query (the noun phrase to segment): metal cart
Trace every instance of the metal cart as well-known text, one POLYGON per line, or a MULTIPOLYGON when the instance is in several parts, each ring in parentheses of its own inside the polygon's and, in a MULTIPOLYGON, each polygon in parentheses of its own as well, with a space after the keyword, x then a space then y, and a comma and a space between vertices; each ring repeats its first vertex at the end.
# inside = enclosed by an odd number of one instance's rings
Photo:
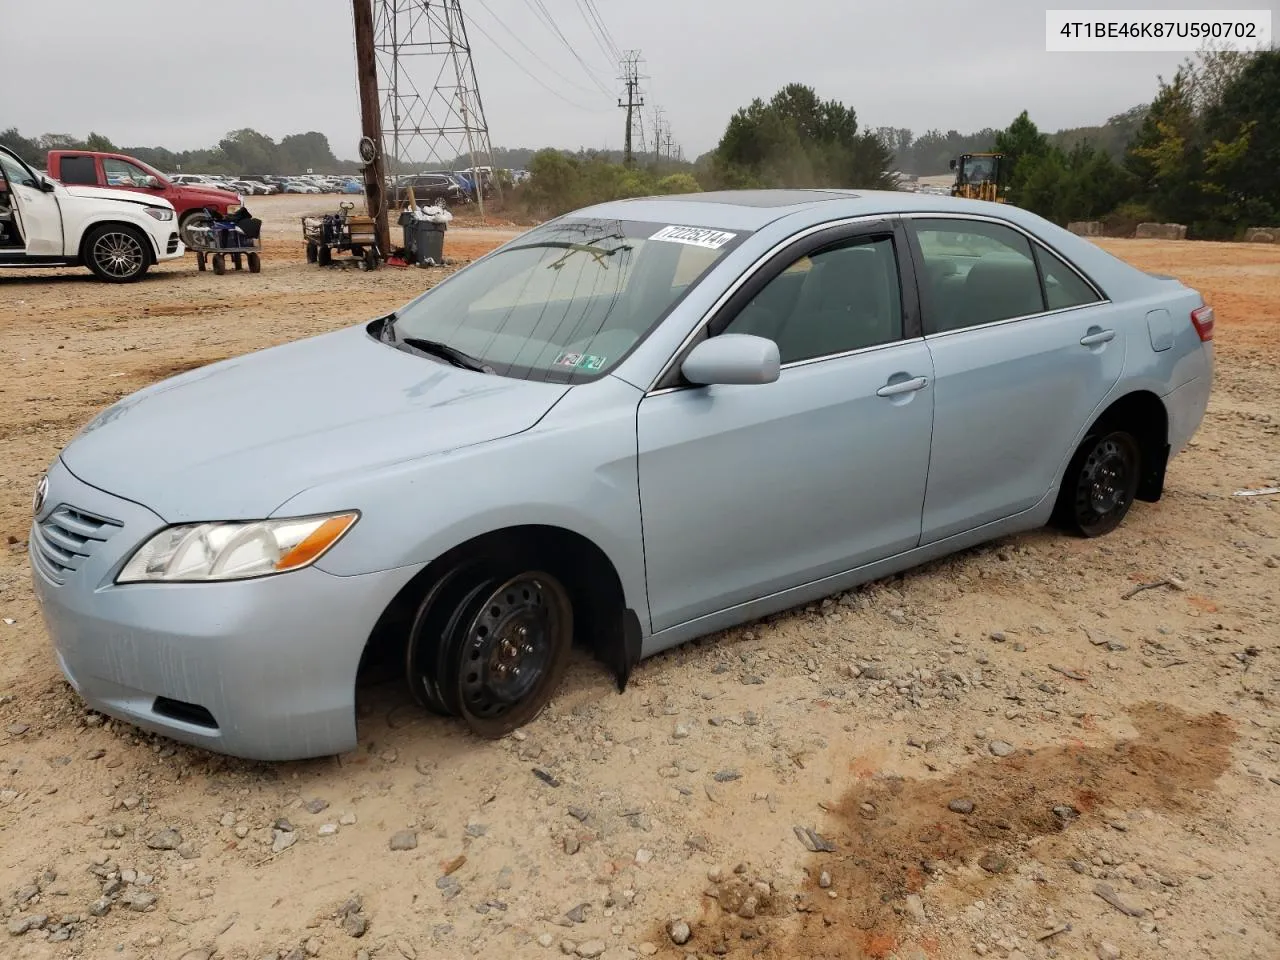
POLYGON ((375 222, 372 217, 350 214, 355 203, 344 201, 339 204, 340 212, 336 214, 302 217, 302 225, 306 248, 307 262, 327 266, 333 263, 333 251, 349 251, 362 270, 376 270, 382 255, 378 248, 375 222))
POLYGON ((214 274, 221 275, 226 272, 226 260, 229 256, 236 271, 241 270, 246 259, 250 273, 261 273, 261 242, 257 234, 260 221, 248 221, 236 222, 221 220, 214 220, 189 227, 190 246, 196 253, 198 271, 205 271, 210 259, 214 274))

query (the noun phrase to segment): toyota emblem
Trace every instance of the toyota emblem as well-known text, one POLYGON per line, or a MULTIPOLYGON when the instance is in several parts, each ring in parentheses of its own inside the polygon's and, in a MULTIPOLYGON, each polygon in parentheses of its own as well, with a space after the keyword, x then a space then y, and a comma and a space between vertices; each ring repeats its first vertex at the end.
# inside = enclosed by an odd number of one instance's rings
POLYGON ((47 475, 41 477, 38 483, 34 494, 33 503, 33 514, 38 516, 44 506, 48 490, 48 480, 47 475))

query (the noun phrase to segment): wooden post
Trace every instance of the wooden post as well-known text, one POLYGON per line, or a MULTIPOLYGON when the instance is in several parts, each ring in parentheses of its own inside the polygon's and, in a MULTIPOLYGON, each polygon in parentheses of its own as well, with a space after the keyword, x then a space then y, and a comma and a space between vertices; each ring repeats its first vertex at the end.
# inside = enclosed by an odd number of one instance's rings
POLYGON ((363 136, 375 143, 374 160, 362 167, 368 215, 374 219, 379 252, 384 259, 391 254, 391 245, 387 214, 387 202, 376 61, 375 54, 372 0, 353 0, 357 67, 363 136))

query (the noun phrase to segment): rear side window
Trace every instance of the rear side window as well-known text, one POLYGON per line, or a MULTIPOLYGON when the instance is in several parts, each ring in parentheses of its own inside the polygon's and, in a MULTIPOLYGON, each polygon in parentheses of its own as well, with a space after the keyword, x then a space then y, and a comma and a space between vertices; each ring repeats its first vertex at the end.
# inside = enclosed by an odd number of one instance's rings
POLYGON ((914 219, 907 221, 919 245, 924 266, 922 282, 927 333, 945 332, 1040 313, 1046 309, 1035 259, 1028 238, 1011 228, 989 222, 951 219, 914 219))
POLYGON ((90 156, 68 156, 62 158, 59 165, 61 182, 70 185, 97 185, 97 177, 94 158, 90 156))
POLYGON ((1071 308, 1100 301, 1099 297, 1088 283, 1073 269, 1060 258, 1038 243, 1034 249, 1040 267, 1048 309, 1055 310, 1071 308))

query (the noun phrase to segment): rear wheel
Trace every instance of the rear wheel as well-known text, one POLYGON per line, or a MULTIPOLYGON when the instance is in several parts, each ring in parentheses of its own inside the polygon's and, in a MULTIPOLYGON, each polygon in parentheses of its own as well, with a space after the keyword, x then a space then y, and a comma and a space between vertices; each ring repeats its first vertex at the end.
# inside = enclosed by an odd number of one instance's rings
POLYGON ((558 578, 528 561, 483 559, 460 566, 439 579, 425 595, 411 629, 406 656, 410 685, 419 701, 435 712, 460 716, 477 736, 497 739, 535 718, 549 702, 567 667, 573 636, 573 609, 569 593, 558 578))
POLYGON ((136 281, 146 273, 150 265, 150 257, 147 238, 135 228, 123 225, 105 224, 92 230, 86 238, 84 247, 85 253, 84 261, 91 271, 101 280, 114 283, 122 283, 136 281))
POLYGON ((1121 523, 1134 501, 1141 474, 1142 461, 1141 448, 1132 434, 1122 430, 1103 430, 1087 437, 1077 451, 1066 471, 1057 507, 1057 519, 1069 530, 1085 537, 1096 537, 1111 532, 1121 523))

